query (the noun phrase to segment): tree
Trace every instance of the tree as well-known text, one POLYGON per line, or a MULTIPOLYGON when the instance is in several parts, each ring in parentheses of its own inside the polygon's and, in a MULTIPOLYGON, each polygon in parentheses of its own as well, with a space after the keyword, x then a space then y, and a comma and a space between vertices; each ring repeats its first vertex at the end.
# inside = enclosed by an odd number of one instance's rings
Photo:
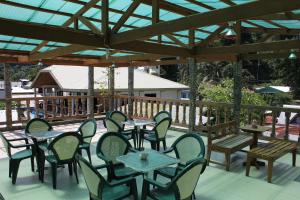
MULTIPOLYGON (((220 84, 214 85, 208 84, 204 84, 200 85, 199 90, 205 102, 206 101, 217 102, 228 103, 232 103, 233 101, 233 80, 231 79, 224 79, 220 84)), ((267 105, 266 101, 264 100, 263 96, 248 89, 244 87, 242 89, 242 104, 247 105, 254 105, 263 106, 267 105)), ((246 124, 247 120, 247 111, 245 110, 241 110, 241 122, 246 124)), ((258 117, 260 113, 257 113, 253 112, 253 116, 257 118, 259 118, 258 117)))

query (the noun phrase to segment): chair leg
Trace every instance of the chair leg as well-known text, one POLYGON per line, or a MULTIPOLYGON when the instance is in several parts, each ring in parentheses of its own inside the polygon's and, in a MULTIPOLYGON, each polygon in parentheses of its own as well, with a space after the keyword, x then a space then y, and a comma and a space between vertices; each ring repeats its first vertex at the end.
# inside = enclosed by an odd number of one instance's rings
POLYGON ((12 160, 10 158, 9 163, 9 178, 11 178, 12 172, 12 160))
POLYGON ((132 195, 134 200, 138 200, 138 194, 137 190, 136 181, 133 181, 130 185, 130 192, 132 195))
POLYGON ((156 150, 159 151, 160 151, 160 141, 157 141, 156 144, 156 150))
POLYGON ((156 150, 156 143, 154 142, 150 142, 151 146, 151 149, 156 150))
POLYGON ((194 190, 192 194, 192 199, 196 199, 195 192, 194 190))
POLYGON ((157 176, 158 174, 156 170, 153 172, 153 179, 156 180, 157 178, 157 176))
POLYGON ((164 138, 163 143, 163 147, 165 151, 167 149, 166 144, 166 140, 164 138))
POLYGON ((34 171, 34 156, 32 156, 31 159, 31 169, 33 173, 34 171))
POLYGON ((92 164, 91 157, 90 148, 88 148, 90 147, 86 148, 86 150, 90 164, 92 164))
POLYGON ((272 174, 273 166, 273 162, 274 161, 270 160, 268 162, 268 175, 267 180, 268 178, 268 183, 271 183, 272 181, 272 174))
POLYGON ((296 165, 296 159, 297 149, 296 149, 292 151, 292 166, 295 167, 296 165))
POLYGON ((57 175, 57 165, 55 164, 51 164, 52 166, 52 177, 53 185, 53 189, 56 189, 57 175))
POLYGON ((12 163, 12 184, 15 184, 16 182, 18 172, 20 161, 21 160, 13 160, 12 163))
POLYGON ((148 194, 149 190, 149 184, 144 181, 142 188, 142 194, 141 199, 144 199, 142 200, 147 199, 148 194))
POLYGON ((211 155, 211 149, 208 145, 207 152, 207 166, 209 166, 211 155))
POLYGON ((68 165, 69 175, 72 176, 73 175, 72 170, 72 163, 68 163, 68 165))
POLYGON ((251 160, 252 160, 249 156, 248 154, 247 158, 246 167, 246 176, 249 176, 250 170, 251 160))
POLYGON ((77 171, 77 164, 75 160, 73 163, 73 165, 74 171, 77 183, 78 185, 79 183, 77 171))
POLYGON ((226 165, 226 171, 229 171, 230 167, 230 162, 231 160, 230 153, 225 153, 226 165))

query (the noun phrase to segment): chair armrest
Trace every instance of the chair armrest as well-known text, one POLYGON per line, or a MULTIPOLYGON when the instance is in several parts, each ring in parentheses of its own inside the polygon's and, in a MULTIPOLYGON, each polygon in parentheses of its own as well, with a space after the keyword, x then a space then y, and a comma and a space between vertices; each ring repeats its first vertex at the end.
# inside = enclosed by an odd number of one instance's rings
POLYGON ((167 149, 162 152, 163 153, 165 154, 170 153, 175 150, 173 149, 175 148, 171 147, 167 149))
POLYGON ((129 152, 134 152, 132 153, 140 152, 138 150, 131 148, 129 148, 129 152))
POLYGON ((106 162, 112 162, 109 160, 103 155, 99 153, 97 154, 96 154, 98 158, 99 158, 106 162))
POLYGON ((124 178, 124 179, 111 182, 108 182, 108 185, 112 187, 121 185, 126 184, 137 180, 133 177, 127 177, 129 178, 124 178))
POLYGON ((145 181, 148 183, 161 189, 166 190, 169 188, 169 184, 164 184, 162 183, 149 178, 144 178, 144 182, 145 181))
POLYGON ((28 137, 21 137, 20 138, 6 139, 10 142, 23 140, 26 141, 27 140, 28 142, 28 137))
POLYGON ((102 165, 98 165, 92 166, 96 169, 103 169, 108 167, 108 165, 106 164, 100 164, 102 165))
POLYGON ((203 158, 199 158, 193 159, 187 162, 186 165, 188 165, 195 161, 200 160, 203 165, 202 164, 202 169, 200 173, 201 174, 205 171, 207 164, 207 160, 206 159, 202 157, 203 158))
POLYGON ((197 157, 199 158, 195 158, 186 162, 186 165, 188 165, 194 162, 194 161, 198 161, 199 160, 204 163, 205 161, 206 163, 206 159, 203 157, 197 157))
POLYGON ((13 148, 17 148, 28 147, 32 147, 35 145, 33 144, 27 144, 15 145, 11 144, 10 146, 13 148))

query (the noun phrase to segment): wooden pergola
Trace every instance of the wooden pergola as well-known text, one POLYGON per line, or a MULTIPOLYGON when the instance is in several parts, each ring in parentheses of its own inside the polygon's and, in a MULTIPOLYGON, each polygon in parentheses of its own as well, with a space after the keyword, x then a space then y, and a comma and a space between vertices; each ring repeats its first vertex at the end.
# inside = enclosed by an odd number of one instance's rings
MULTIPOLYGON (((62 0, 55 3, 50 0, 42 0, 32 3, 0 0, 0 45, 0 62, 7 63, 33 63, 42 62, 48 64, 82 65, 89 66, 90 79, 89 83, 90 89, 89 95, 93 96, 93 67, 110 67, 110 93, 112 100, 114 93, 114 67, 151 66, 169 64, 185 64, 189 66, 191 97, 190 110, 195 111, 196 90, 195 86, 196 76, 195 71, 197 62, 216 61, 228 61, 236 63, 234 71, 235 79, 235 96, 234 101, 235 119, 239 120, 241 96, 241 88, 240 84, 242 63, 242 59, 287 58, 291 50, 300 55, 298 51, 300 44, 300 40, 275 40, 278 35, 300 35, 300 0, 272 0, 244 1, 220 0, 215 1, 199 0, 179 0, 175 1, 165 0, 117 0, 113 1, 105 0, 92 0, 88 1, 74 0, 62 0), (214 42, 222 37, 232 27, 236 33, 235 45, 223 46, 214 42), (243 32, 252 33, 261 33, 262 37, 258 42, 250 44, 244 44, 241 37, 243 32), (163 60, 171 57, 175 59, 163 60)), ((129 70, 129 95, 133 97, 133 70, 129 70)), ((195 119, 195 112, 190 112, 190 127, 192 130, 195 119)), ((9 81, 9 70, 6 69, 6 81, 9 81)), ((12 98, 7 89, 6 98, 12 98)), ((129 107, 133 107, 130 100, 129 107)))

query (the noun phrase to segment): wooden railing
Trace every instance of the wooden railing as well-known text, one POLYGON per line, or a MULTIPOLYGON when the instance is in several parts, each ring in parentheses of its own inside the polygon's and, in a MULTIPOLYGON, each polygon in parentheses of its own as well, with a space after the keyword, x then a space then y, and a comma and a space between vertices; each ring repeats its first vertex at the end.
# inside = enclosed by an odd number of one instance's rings
MULTIPOLYGON (((5 105, 6 101, 12 101, 12 108, 5 108, 5 111, 10 113, 12 117, 12 123, 8 125, 8 121, 5 118, 6 113, 2 111, 1 115, 2 115, 0 123, 1 128, 11 127, 15 125, 21 125, 27 122, 31 119, 36 117, 40 117, 45 119, 49 121, 77 119, 84 118, 88 118, 88 108, 89 96, 51 96, 47 97, 25 98, 0 99, 0 104, 5 105)), ((103 96, 94 97, 94 115, 100 115, 108 111, 108 98, 103 96)))
MULTIPOLYGON (((151 119, 154 115, 160 111, 165 110, 170 112, 172 117, 172 125, 183 127, 187 127, 189 122, 189 100, 166 99, 162 98, 146 97, 133 97, 133 118, 138 118, 151 119)), ((264 125, 268 124, 271 128, 269 137, 276 137, 276 132, 277 118, 281 112, 285 112, 285 123, 281 126, 284 126, 284 135, 283 137, 287 139, 289 136, 291 113, 296 113, 300 114, 300 109, 292 108, 275 107, 267 106, 241 105, 241 125, 246 124, 250 124, 254 119, 258 121, 259 124, 264 125), (268 115, 271 120, 270 124, 266 120, 268 115)), ((206 130, 206 124, 216 124, 229 121, 233 119, 233 104, 197 101, 196 104, 196 117, 195 124, 196 130, 206 130)), ((127 114, 128 112, 128 103, 129 99, 128 96, 115 96, 115 110, 119 110, 127 114)), ((300 130, 299 124, 297 129, 300 130)))
MULTIPOLYGON (((88 102, 89 96, 56 96, 52 97, 22 98, 4 99, 0 99, 0 103, 5 105, 6 101, 12 100, 12 108, 5 109, 14 116, 11 125, 5 120, 0 121, 0 128, 8 128, 15 125, 21 125, 27 122, 34 117, 42 117, 49 121, 88 118, 88 102)), ((151 97, 133 97, 133 114, 132 118, 137 118, 152 119, 154 115, 160 111, 165 110, 171 113, 173 126, 187 127, 189 122, 189 100, 168 99, 151 97)), ((281 112, 285 113, 284 133, 283 137, 288 138, 289 136, 291 113, 300 113, 300 109, 264 106, 242 105, 241 110, 241 123, 247 124, 251 123, 254 118, 261 124, 266 124, 266 110, 271 120, 269 125, 271 126, 270 137, 276 137, 277 118, 281 112)), ((216 124, 229 121, 233 119, 233 104, 197 101, 196 104, 196 117, 195 124, 196 130, 206 130, 206 124, 216 124)), ((108 106, 110 99, 106 96, 96 96, 94 103, 94 112, 95 116, 103 114, 109 110, 108 106)), ((124 96, 116 95, 114 99, 114 110, 118 110, 123 112, 128 115, 129 113, 129 100, 128 96, 124 96)), ((5 113, 1 113, 1 118, 5 117, 5 113)))

